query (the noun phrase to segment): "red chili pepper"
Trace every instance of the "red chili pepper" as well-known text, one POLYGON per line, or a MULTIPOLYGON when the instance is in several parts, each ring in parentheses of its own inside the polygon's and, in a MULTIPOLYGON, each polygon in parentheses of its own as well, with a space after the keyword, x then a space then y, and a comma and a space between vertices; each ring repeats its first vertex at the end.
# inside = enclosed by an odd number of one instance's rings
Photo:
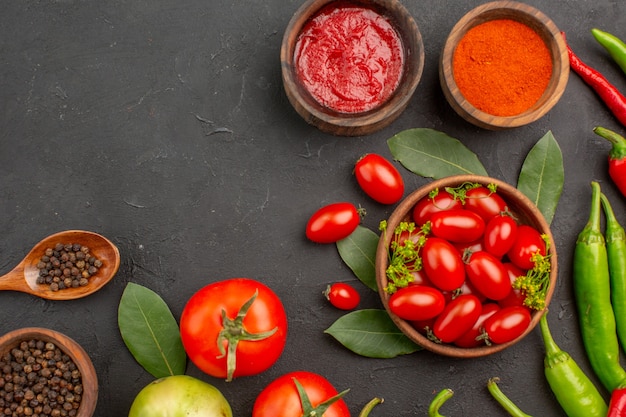
POLYGON ((626 415, 626 388, 617 388, 612 391, 611 399, 609 404, 609 408, 608 412, 607 417, 621 417, 626 415))
POLYGON ((608 168, 610 177, 623 195, 626 196, 626 139, 617 133, 602 127, 596 127, 593 132, 612 143, 612 148, 609 153, 608 160, 609 166, 608 168))
MULTIPOLYGON (((601 73, 584 63, 571 49, 568 44, 567 47, 570 63, 570 68, 580 76, 584 82, 590 86, 598 95, 619 121, 626 127, 626 99, 615 86, 610 83, 601 73)), ((561 33, 565 40, 565 33, 561 32, 561 33)))

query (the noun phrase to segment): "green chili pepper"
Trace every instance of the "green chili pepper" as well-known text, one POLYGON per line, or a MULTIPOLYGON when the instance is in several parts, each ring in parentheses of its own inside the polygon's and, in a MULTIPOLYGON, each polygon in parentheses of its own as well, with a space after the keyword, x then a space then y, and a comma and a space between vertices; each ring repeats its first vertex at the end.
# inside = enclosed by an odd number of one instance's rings
POLYGON ((626 350, 626 233, 624 229, 617 220, 608 198, 602 193, 601 199, 606 221, 605 236, 608 258, 612 307, 615 316, 617 333, 622 348, 626 350))
POLYGON ((614 35, 596 28, 591 29, 592 34, 599 44, 605 48, 613 59, 626 74, 626 44, 620 39, 614 35))
POLYGON ((561 350, 554 340, 548 326, 547 313, 540 318, 540 326, 545 348, 544 373, 549 385, 557 400, 568 417, 606 417, 608 407, 604 399, 593 383, 567 352, 561 350))
POLYGON ((494 377, 489 380, 487 386, 488 390, 492 396, 503 408, 510 415, 514 417, 532 417, 525 413, 518 407, 502 392, 497 384, 500 378, 494 377))
POLYGON ((574 255, 573 276, 575 299, 577 308, 582 339, 591 367, 605 388, 611 393, 615 388, 626 386, 626 372, 621 366, 619 360, 619 344, 616 332, 616 324, 610 298, 610 282, 608 266, 608 258, 604 237, 601 230, 601 194, 600 185, 596 182, 592 182, 592 201, 589 220, 577 238, 574 255))
POLYGON ((428 417, 444 417, 439 412, 439 410, 445 402, 453 396, 454 392, 450 389, 443 389, 436 395, 429 406, 428 413, 428 417))

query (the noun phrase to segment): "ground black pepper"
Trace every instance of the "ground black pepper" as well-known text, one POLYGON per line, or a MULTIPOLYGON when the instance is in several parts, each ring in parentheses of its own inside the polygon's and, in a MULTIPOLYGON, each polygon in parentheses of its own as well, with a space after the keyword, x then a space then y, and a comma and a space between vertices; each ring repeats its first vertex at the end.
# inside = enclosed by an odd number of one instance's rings
POLYGON ((39 417, 53 416, 58 417, 76 417, 82 396, 82 379, 81 374, 73 360, 52 342, 45 342, 35 339, 21 342, 15 347, 0 357, 0 416, 22 417, 20 416, 39 417))
POLYGON ((48 285, 53 292, 67 288, 74 288, 88 285, 90 278, 97 273, 102 264, 102 262, 90 253, 90 249, 86 246, 74 243, 70 244, 57 243, 54 247, 48 248, 45 251, 37 265, 39 272, 37 283, 41 285, 48 285))

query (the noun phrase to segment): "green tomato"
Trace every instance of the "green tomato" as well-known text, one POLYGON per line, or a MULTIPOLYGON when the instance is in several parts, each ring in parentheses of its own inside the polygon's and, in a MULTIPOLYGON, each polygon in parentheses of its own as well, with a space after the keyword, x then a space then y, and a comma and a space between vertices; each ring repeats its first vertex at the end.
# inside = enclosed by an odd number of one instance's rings
POLYGON ((155 380, 141 390, 133 402, 128 417, 232 417, 232 411, 228 402, 219 390, 214 386, 192 377, 184 375, 174 375, 155 380))

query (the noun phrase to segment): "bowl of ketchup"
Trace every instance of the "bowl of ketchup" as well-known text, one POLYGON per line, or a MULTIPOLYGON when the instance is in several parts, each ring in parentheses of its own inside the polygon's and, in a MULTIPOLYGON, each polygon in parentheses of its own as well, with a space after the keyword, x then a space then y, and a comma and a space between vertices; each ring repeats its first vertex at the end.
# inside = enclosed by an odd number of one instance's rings
POLYGON ((403 5, 396 0, 307 0, 296 12, 286 28, 281 47, 282 80, 287 97, 298 114, 308 123, 327 133, 342 136, 360 136, 369 134, 388 126, 405 110, 421 78, 424 62, 424 49, 421 34, 413 18, 403 5))

